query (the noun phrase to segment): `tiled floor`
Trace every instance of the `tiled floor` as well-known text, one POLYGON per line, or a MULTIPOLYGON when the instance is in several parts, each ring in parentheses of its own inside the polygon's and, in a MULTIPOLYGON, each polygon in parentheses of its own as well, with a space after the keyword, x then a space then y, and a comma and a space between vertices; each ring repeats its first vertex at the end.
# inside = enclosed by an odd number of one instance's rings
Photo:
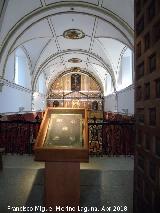
MULTIPOLYGON (((123 212, 132 213, 133 191, 133 157, 90 157, 90 163, 81 163, 81 182, 80 186, 81 192, 81 198, 80 203, 82 207, 88 207, 88 209, 83 208, 83 212, 97 212, 95 211, 89 211, 91 207, 97 207, 100 212, 123 212)), ((19 156, 5 155, 7 156, 3 156, 3 161, 4 167, 3 171, 0 171, 0 213, 4 213, 13 212, 13 209, 8 211, 8 206, 33 206, 37 205, 39 206, 43 206, 43 186, 44 182, 43 178, 44 168, 44 163, 36 162, 34 161, 32 156, 25 155, 19 156)), ((36 211, 37 213, 43 211, 36 211)))

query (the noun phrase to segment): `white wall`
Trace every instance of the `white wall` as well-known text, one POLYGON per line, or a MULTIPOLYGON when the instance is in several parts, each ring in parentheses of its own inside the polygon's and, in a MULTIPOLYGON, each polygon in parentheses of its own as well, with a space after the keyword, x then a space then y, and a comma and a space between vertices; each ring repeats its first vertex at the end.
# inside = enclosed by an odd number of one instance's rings
POLYGON ((0 113, 11 112, 17 112, 19 111, 19 107, 24 107, 24 111, 31 111, 31 93, 25 92, 27 91, 22 91, 15 88, 9 87, 5 85, 4 85, 2 89, 2 92, 0 92, 0 113))
POLYGON ((32 106, 32 110, 35 111, 44 110, 46 107, 46 103, 45 96, 43 96, 37 92, 36 91, 33 95, 32 106))
POLYGON ((117 111, 116 108, 117 110, 116 95, 115 94, 111 94, 107 96, 105 96, 104 101, 104 111, 109 111, 113 112, 117 111))
POLYGON ((106 76, 105 82, 105 86, 104 95, 108 96, 108 95, 113 93, 114 90, 112 80, 110 75, 109 72, 106 76))
POLYGON ((39 93, 44 94, 45 94, 47 90, 46 85, 46 81, 44 73, 41 73, 39 77, 37 82, 36 89, 39 93))
POLYGON ((15 54, 13 51, 13 53, 9 55, 6 65, 5 69, 5 73, 4 78, 10 81, 14 81, 14 77, 15 73, 14 75, 15 64, 14 59, 15 61, 15 54))
POLYGON ((44 73, 41 73, 37 81, 36 87, 36 91, 33 93, 32 106, 32 110, 35 111, 39 111, 39 110, 41 111, 45 109, 46 107, 46 95, 45 97, 47 89, 46 86, 46 81, 44 73))
POLYGON ((129 114, 134 114, 134 86, 132 85, 118 92, 117 93, 117 99, 115 94, 111 94, 111 95, 105 97, 104 107, 104 111, 110 111, 115 112, 116 110, 116 105, 117 107, 117 112, 124 113, 124 110, 127 109, 129 114))

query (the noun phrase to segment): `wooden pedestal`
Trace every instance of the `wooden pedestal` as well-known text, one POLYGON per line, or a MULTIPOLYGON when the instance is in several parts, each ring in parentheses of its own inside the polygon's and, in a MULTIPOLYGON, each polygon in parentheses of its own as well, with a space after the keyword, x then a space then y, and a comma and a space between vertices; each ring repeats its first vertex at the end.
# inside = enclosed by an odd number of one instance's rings
MULTIPOLYGON (((56 208, 63 208, 63 212, 68 212, 67 208, 65 207, 75 207, 76 210, 78 205, 79 207, 80 193, 80 162, 45 162, 45 193, 44 191, 45 197, 45 206, 47 207, 51 207, 53 208, 53 212, 55 211, 56 213, 56 208)), ((57 212, 62 212, 62 210, 58 211, 57 209, 57 212)))
MULTIPOLYGON (((65 213, 72 212, 77 213, 77 207, 79 206, 80 196, 80 162, 89 162, 88 141, 88 126, 86 110, 84 109, 53 108, 47 108, 47 109, 43 118, 34 149, 36 161, 44 161, 45 163, 44 203, 47 208, 48 213, 51 209, 47 207, 52 207, 53 211, 52 212, 61 212, 65 213), (81 115, 79 118, 79 130, 76 130, 74 136, 79 144, 80 145, 72 144, 68 143, 69 138, 61 137, 60 132, 58 136, 62 139, 59 142, 59 146, 53 143, 52 139, 46 142, 47 133, 51 132, 53 127, 50 130, 49 125, 53 114, 60 114, 68 116, 70 114, 72 119, 76 115, 81 115), (78 136, 77 132, 81 131, 80 132, 80 137, 78 136), (71 210, 67 209, 67 207, 73 208, 71 210), (63 141, 66 140, 66 143, 63 141), (64 143, 65 145, 61 145, 64 143)), ((74 126, 67 126, 68 131, 74 130, 74 126)), ((64 135, 63 129, 61 126, 60 131, 63 133, 62 136, 64 135)), ((57 125, 58 120, 56 120, 54 125, 57 125)))

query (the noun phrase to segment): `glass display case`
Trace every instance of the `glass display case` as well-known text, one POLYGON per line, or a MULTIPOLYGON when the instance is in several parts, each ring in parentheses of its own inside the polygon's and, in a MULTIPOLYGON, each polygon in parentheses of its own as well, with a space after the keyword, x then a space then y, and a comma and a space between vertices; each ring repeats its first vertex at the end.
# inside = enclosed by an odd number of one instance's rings
POLYGON ((54 113, 56 114, 52 114, 48 125, 47 135, 46 136, 44 146, 49 147, 47 146, 53 147, 51 146, 56 146, 75 147, 81 147, 83 146, 82 141, 82 126, 83 122, 82 115, 80 114, 62 114, 54 113))
POLYGON ((45 113, 40 129, 35 146, 35 160, 46 161, 67 161, 72 160, 84 162, 88 162, 88 129, 87 114, 85 109, 61 108, 56 108, 48 107, 45 113))

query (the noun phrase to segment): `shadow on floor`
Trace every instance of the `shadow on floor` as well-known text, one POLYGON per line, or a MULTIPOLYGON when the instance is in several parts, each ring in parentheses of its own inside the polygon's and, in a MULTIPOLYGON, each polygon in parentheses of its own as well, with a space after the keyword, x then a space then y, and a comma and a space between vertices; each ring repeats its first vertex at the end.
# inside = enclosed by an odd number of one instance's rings
MULTIPOLYGON (((113 211, 114 207, 121 206, 121 208, 127 207, 128 211, 124 212, 132 213, 133 189, 133 171, 124 170, 108 171, 84 169, 80 171, 80 191, 81 195, 80 200, 80 206, 85 207, 96 207, 100 209, 104 206, 106 208, 111 206, 113 211)), ((43 206, 44 174, 44 169, 38 169, 10 168, 6 168, 0 172, 0 212, 4 213, 13 212, 11 209, 7 210, 9 205, 10 207, 30 206, 43 206)), ((93 211, 87 211, 90 212, 95 212, 93 211)), ((37 213, 41 211, 36 211, 37 213)), ((85 212, 84 210, 80 212, 85 212)))
MULTIPOLYGON (((106 171, 106 172, 99 170, 80 170, 80 207, 88 207, 88 213, 92 206, 92 209, 97 208, 100 210, 103 208, 108 209, 110 208, 110 212, 115 212, 112 210, 119 210, 119 205, 121 209, 126 211, 124 212, 131 213, 132 211, 133 190, 131 182, 133 182, 133 171, 106 171)), ((44 170, 40 169, 37 173, 34 181, 32 186, 32 190, 31 190, 26 203, 26 206, 33 206, 38 205, 43 206, 43 202, 44 174, 44 170)))
POLYGON ((27 206, 43 206, 44 204, 43 205, 44 195, 44 169, 38 169, 33 183, 32 186, 31 190, 28 196, 28 198, 25 204, 27 206))

